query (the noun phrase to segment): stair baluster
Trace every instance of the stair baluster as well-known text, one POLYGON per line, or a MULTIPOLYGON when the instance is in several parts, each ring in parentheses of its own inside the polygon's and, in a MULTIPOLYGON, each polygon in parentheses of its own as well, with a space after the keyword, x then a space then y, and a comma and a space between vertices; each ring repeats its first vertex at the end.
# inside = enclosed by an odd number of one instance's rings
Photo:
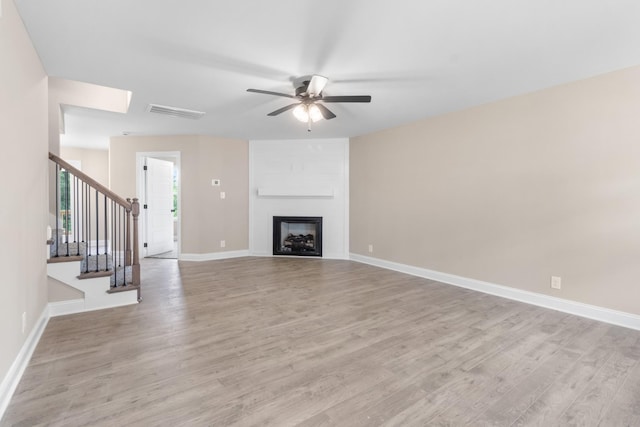
MULTIPOLYGON (((103 199, 104 209, 104 241, 105 239, 104 251, 105 261, 107 257, 108 243, 108 224, 107 217, 108 219, 107 212, 108 207, 107 204, 107 197, 105 194, 103 199)), ((105 265, 105 270, 109 268, 106 262, 105 265)))
MULTIPOLYGON (((80 255, 80 246, 78 242, 78 225, 77 216, 74 215, 72 226, 73 226, 74 245, 76 249, 75 255, 78 256, 80 255)), ((78 179, 75 175, 73 181, 74 196, 73 201, 74 199, 74 204, 73 213, 78 212, 78 194, 77 190, 78 184, 78 179)))
POLYGON ((86 267, 86 272, 89 273, 89 264, 88 260, 92 255, 92 247, 91 243, 92 241, 92 237, 91 233, 92 229, 91 218, 92 218, 91 211, 91 205, 90 201, 91 189, 89 185, 86 186, 87 194, 86 198, 87 214, 87 244, 87 262, 85 263, 86 267))

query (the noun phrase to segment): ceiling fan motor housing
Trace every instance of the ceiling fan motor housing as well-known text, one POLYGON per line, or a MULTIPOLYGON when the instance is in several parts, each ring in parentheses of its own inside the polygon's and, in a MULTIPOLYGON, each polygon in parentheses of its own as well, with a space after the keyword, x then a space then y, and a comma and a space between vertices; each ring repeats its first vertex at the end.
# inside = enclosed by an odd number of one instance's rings
POLYGON ((295 89, 295 93, 297 97, 305 96, 303 95, 306 94, 310 81, 308 81, 308 80, 303 82, 302 86, 299 87, 295 89))

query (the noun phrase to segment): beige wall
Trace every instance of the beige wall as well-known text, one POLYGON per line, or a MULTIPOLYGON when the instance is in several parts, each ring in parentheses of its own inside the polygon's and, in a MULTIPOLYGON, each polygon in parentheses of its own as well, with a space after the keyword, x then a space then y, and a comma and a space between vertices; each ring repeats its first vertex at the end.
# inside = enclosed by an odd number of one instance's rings
POLYGON ((43 68, 11 0, 3 0, 0 24, 0 133, 2 137, 4 184, 0 201, 0 233, 3 242, 0 257, 0 269, 2 276, 0 292, 0 382, 4 379, 26 339, 45 307, 47 300, 46 271, 47 179, 47 80, 43 68), (22 333, 22 313, 27 312, 26 331, 22 333))
POLYGON ((640 250, 640 66, 443 116, 352 139, 350 156, 351 232, 351 252, 636 314, 640 314, 640 264, 637 260, 640 250), (562 276, 562 291, 550 290, 550 275, 562 276), (368 254, 368 244, 374 244, 374 253, 368 254))
POLYGON ((139 137, 127 136, 111 138, 110 149, 110 188, 125 197, 134 197, 136 193, 136 152, 180 151, 181 155, 181 253, 186 254, 203 254, 248 249, 248 141, 204 136, 151 136, 139 137), (222 185, 218 187, 211 187, 212 178, 220 179, 222 185), (222 200, 219 196, 220 191, 226 192, 226 199, 222 200), (220 240, 226 240, 226 248, 220 248, 220 240))
POLYGON ((103 185, 108 186, 109 166, 109 154, 108 150, 103 150, 87 149, 71 147, 60 147, 60 157, 65 160, 76 160, 81 162, 81 171, 93 178, 103 185))

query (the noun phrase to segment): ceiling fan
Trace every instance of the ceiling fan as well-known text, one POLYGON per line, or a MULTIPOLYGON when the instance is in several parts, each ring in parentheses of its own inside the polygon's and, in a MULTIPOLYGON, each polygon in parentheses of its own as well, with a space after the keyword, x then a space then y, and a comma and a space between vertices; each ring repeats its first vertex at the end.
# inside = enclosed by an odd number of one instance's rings
POLYGON ((371 102, 371 96, 367 95, 347 96, 324 96, 322 93, 325 87, 328 82, 328 78, 318 75, 312 75, 310 79, 303 81, 302 86, 295 88, 295 95, 277 92, 255 89, 247 89, 248 92, 258 93, 278 96, 296 99, 298 102, 283 107, 268 114, 268 116, 276 116, 286 111, 293 109, 293 114, 298 120, 308 123, 308 131, 311 131, 311 122, 315 122, 322 119, 329 120, 337 116, 321 103, 341 102, 358 103, 367 103, 371 102))

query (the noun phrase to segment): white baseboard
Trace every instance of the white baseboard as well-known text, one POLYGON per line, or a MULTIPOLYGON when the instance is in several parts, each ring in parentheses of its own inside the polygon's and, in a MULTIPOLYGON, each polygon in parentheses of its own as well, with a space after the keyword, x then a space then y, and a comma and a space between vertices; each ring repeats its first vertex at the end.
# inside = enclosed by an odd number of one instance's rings
POLYGON ((412 266, 362 255, 350 253, 351 260, 432 280, 509 299, 559 311, 632 329, 640 330, 640 316, 624 312, 536 293, 496 284, 412 266))
POLYGON ((73 314, 78 313, 84 311, 85 307, 85 303, 84 299, 75 299, 66 301, 52 302, 49 303, 49 309, 50 317, 55 317, 69 314, 73 314))
POLYGON ((250 256, 249 251, 247 250, 237 250, 239 251, 217 252, 213 253, 197 254, 182 253, 179 257, 179 261, 203 261, 220 260, 227 259, 250 256))
POLYGON ((49 309, 46 305, 43 311, 30 333, 17 356, 6 375, 0 384, 0 420, 1 420, 20 381, 25 370, 49 320, 49 309))
POLYGON ((55 317, 60 316, 114 308, 137 304, 139 303, 137 296, 137 290, 131 290, 129 291, 121 292, 109 294, 105 293, 106 297, 97 301, 87 301, 83 299, 77 299, 65 301, 53 302, 49 303, 49 309, 50 317, 55 317))

